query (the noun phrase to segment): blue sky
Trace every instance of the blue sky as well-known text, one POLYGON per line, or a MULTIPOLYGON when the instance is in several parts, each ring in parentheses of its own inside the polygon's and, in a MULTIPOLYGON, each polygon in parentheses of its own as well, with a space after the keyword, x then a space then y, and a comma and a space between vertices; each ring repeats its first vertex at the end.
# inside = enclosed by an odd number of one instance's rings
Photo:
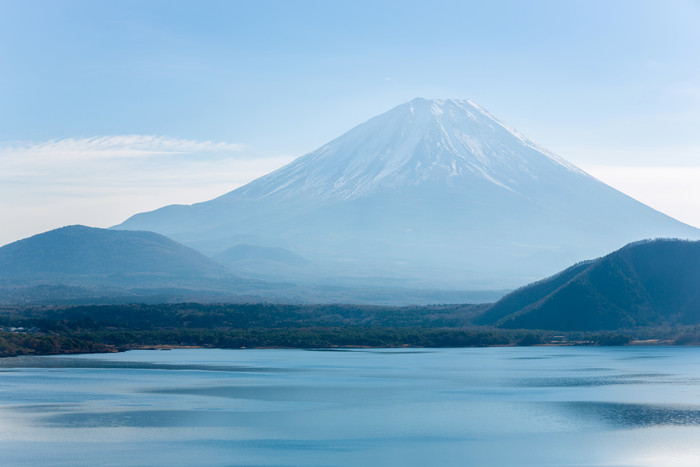
POLYGON ((315 148, 373 116, 413 98, 469 98, 542 145, 629 194, 684 221, 700 226, 700 1, 491 1, 487 2, 237 1, 0 1, 0 214, 11 226, 0 231, 0 244, 67 224, 114 225, 134 213, 173 203, 192 203, 220 195, 315 148))

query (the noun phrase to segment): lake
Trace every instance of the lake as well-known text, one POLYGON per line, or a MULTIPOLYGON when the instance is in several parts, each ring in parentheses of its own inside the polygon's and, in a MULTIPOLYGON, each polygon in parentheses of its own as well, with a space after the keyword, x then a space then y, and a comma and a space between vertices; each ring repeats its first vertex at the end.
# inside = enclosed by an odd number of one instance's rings
POLYGON ((533 347, 464 349, 250 350, 181 349, 165 351, 133 351, 119 354, 0 358, 0 465, 34 466, 38 465, 273 466, 694 466, 700 465, 700 351, 699 347, 533 347))

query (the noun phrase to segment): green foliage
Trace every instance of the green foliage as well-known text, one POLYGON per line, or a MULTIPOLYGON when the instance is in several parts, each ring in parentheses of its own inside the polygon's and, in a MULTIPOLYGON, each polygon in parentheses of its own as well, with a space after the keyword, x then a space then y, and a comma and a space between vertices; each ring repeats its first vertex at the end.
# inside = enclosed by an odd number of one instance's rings
POLYGON ((145 305, 141 304, 13 309, 0 310, 0 326, 16 331, 0 333, 0 356, 110 351, 163 346, 195 346, 225 348, 275 347, 290 348, 379 347, 462 347, 557 344, 574 345, 625 345, 635 339, 682 343, 700 343, 700 327, 658 328, 637 328, 623 332, 569 332, 534 330, 502 329, 470 325, 470 320, 482 308, 466 306, 382 307, 331 305, 220 304, 212 305, 182 303, 177 304, 145 305))
POLYGON ((645 326, 693 325, 700 324, 700 242, 676 240, 654 240, 634 243, 597 260, 578 264, 552 277, 517 290, 499 300, 476 319, 474 323, 492 325, 505 328, 550 329, 564 331, 592 331, 630 329, 645 326))
POLYGON ((69 336, 55 335, 34 335, 10 332, 0 332, 0 357, 5 357, 21 355, 40 355, 74 353, 91 353, 110 352, 115 350, 108 346, 91 340, 84 340, 69 336))

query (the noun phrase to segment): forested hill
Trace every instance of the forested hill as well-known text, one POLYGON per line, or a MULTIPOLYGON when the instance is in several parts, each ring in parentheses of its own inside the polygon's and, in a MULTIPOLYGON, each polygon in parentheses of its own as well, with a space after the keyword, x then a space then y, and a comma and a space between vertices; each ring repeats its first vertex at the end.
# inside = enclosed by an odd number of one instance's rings
POLYGON ((547 279, 534 283, 508 294, 485 311, 475 322, 481 324, 509 328, 572 330, 620 329, 641 326, 700 324, 700 242, 664 239, 635 242, 597 260, 577 264, 547 279))
POLYGON ((203 255, 164 236, 152 232, 138 231, 117 231, 75 225, 57 229, 15 242, 0 248, 0 278, 4 280, 26 280, 67 278, 98 281, 107 276, 114 280, 126 280, 130 278, 143 285, 156 277, 163 279, 190 279, 223 277, 232 274, 224 267, 203 255))

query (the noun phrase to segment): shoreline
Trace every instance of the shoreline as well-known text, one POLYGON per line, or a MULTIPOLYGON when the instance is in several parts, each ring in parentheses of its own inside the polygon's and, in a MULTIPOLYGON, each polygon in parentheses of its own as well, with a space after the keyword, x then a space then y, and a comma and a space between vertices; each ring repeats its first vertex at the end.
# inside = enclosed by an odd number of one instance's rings
POLYGON ((481 348, 519 348, 536 347, 540 348, 581 347, 601 348, 618 347, 698 347, 700 344, 694 343, 678 344, 671 341, 655 339, 632 341, 623 345, 611 345, 584 343, 550 343, 531 345, 522 345, 512 344, 508 345, 458 346, 411 346, 407 345, 399 346, 383 346, 337 345, 324 347, 292 346, 262 346, 224 347, 197 345, 179 345, 171 344, 112 346, 107 344, 102 351, 69 351, 46 353, 20 353, 12 355, 0 355, 0 360, 9 358, 34 356, 38 357, 49 356, 88 355, 92 354, 97 355, 143 350, 148 351, 191 350, 197 349, 236 350, 298 350, 321 351, 346 350, 376 350, 429 349, 458 349, 481 348))

